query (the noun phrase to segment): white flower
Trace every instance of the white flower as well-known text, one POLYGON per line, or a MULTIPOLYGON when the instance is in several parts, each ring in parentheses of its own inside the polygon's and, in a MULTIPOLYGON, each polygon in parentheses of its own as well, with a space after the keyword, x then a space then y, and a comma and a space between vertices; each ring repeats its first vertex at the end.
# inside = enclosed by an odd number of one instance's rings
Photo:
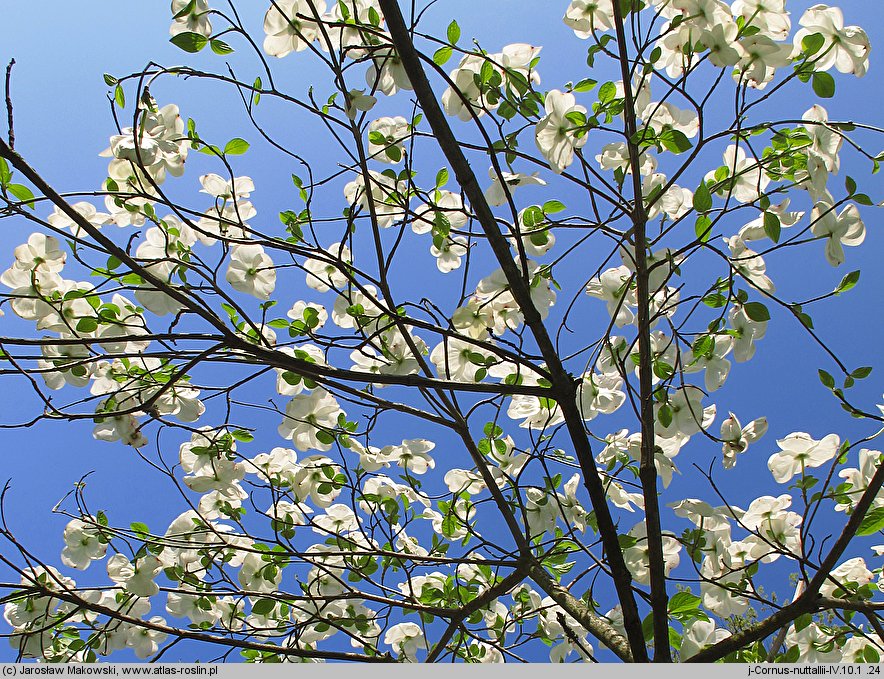
POLYGON ((812 622, 799 631, 794 626, 790 627, 785 640, 786 649, 797 645, 799 654, 796 662, 805 663, 838 663, 841 659, 841 654, 831 635, 823 631, 815 622, 812 622))
POLYGON ((463 200, 460 195, 444 189, 438 191, 432 202, 418 207, 414 212, 414 218, 410 225, 415 234, 422 234, 439 231, 443 234, 447 234, 449 230, 461 230, 467 225, 469 218, 463 200))
POLYGON ((368 128, 368 135, 369 143, 367 152, 370 158, 387 163, 398 163, 402 158, 404 150, 403 142, 410 137, 410 127, 406 119, 400 116, 394 117, 381 117, 371 122, 368 128))
POLYGON ((683 661, 691 657, 707 646, 715 644, 731 636, 731 632, 726 629, 716 628, 715 622, 711 620, 704 621, 699 619, 693 621, 690 625, 685 628, 683 635, 679 654, 679 658, 683 661))
POLYGON ((631 285, 633 273, 626 265, 606 270, 596 279, 591 280, 586 286, 585 291, 588 296, 603 300, 607 303, 608 312, 612 317, 616 325, 620 327, 633 323, 635 319, 634 313, 630 307, 636 304, 635 292, 631 285))
POLYGON ((791 24, 788 13, 785 8, 785 0, 734 0, 731 6, 731 10, 734 16, 742 16, 747 25, 760 29, 761 34, 775 40, 785 40, 790 32, 791 24))
POLYGON ((333 288, 342 288, 346 283, 348 279, 342 269, 353 262, 349 248, 341 243, 334 243, 326 249, 321 258, 308 258, 303 265, 307 273, 306 282, 309 287, 320 292, 326 292, 333 288))
POLYGON ((462 257, 468 252, 468 241, 466 237, 460 236, 439 236, 434 238, 434 241, 430 248, 430 252, 436 259, 436 265, 439 271, 443 273, 448 273, 460 267, 462 257))
MULTIPOLYGON (((859 467, 842 469, 838 475, 851 487, 842 495, 837 495, 836 511, 852 511, 870 482, 882 461, 881 452, 862 448, 859 452, 859 467)), ((884 506, 884 497, 879 494, 872 503, 874 507, 884 506)))
POLYGON ((766 264, 761 256, 747 246, 739 235, 723 239, 731 251, 730 261, 736 271, 746 280, 760 290, 771 293, 775 291, 775 284, 766 274, 766 264))
POLYGON ((90 519, 88 523, 80 519, 75 519, 69 522, 63 532, 65 547, 61 554, 62 563, 70 567, 82 570, 86 569, 92 561, 103 558, 107 548, 107 543, 101 541, 100 534, 95 521, 92 517, 86 517, 90 519))
POLYGON ((285 416, 278 429, 282 438, 292 440, 296 448, 301 451, 314 450, 326 451, 331 448, 331 443, 319 439, 332 436, 327 430, 337 427, 338 416, 344 413, 334 397, 323 388, 318 388, 309 394, 298 394, 287 404, 285 416))
POLYGON ((211 246, 216 242, 216 236, 225 239, 249 239, 249 233, 247 221, 256 215, 257 211, 248 199, 255 188, 252 178, 246 176, 238 177, 228 180, 216 174, 210 173, 199 178, 202 185, 201 193, 206 193, 215 198, 215 203, 197 223, 197 236, 204 245, 211 246))
POLYGON ((736 335, 734 339, 734 357, 737 362, 746 362, 754 356, 755 350, 755 341, 764 337, 767 329, 767 321, 755 321, 749 318, 742 305, 734 305, 729 314, 729 320, 736 335))
POLYGON ((729 413, 729 417, 722 422, 720 436, 722 440, 723 464, 726 469, 734 468, 737 455, 746 451, 749 445, 762 437, 768 429, 767 419, 763 417, 752 421, 746 427, 742 427, 739 421, 733 413, 729 413))
MULTIPOLYGON (((595 156, 596 161, 600 164, 601 168, 607 170, 615 170, 620 169, 629 175, 632 171, 632 166, 626 142, 613 142, 603 146, 601 154, 595 156)), ((657 169, 657 159, 647 149, 639 153, 639 172, 643 177, 651 174, 657 169)))
POLYGON ((326 4, 324 0, 275 0, 264 17, 264 31, 266 35, 263 45, 264 50, 269 56, 283 57, 291 53, 305 50, 319 35, 319 27, 315 20, 314 9, 317 15, 325 13, 326 4))
MULTIPOLYGON (((748 158, 743 147, 732 145, 725 150, 723 157, 724 165, 728 172, 727 178, 717 190, 717 194, 725 197, 729 195, 741 203, 750 203, 758 199, 771 180, 763 171, 757 160, 748 158)), ((711 171, 706 176, 704 181, 715 182, 715 172, 711 171)))
POLYGON ((412 473, 420 475, 435 467, 435 462, 429 454, 435 447, 435 443, 426 439, 409 439, 404 441, 398 446, 386 447, 380 451, 384 459, 395 463, 412 473))
POLYGON ((671 437, 679 433, 689 436, 700 432, 703 427, 704 417, 704 409, 701 403, 704 394, 700 388, 692 386, 677 388, 670 396, 666 404, 671 415, 671 422, 664 424, 660 418, 660 411, 665 405, 660 403, 655 406, 656 419, 655 430, 657 434, 665 438, 671 437))
POLYGON ((344 189, 344 195, 351 208, 361 207, 368 213, 372 208, 377 219, 378 226, 382 228, 388 228, 405 217, 408 204, 408 195, 406 183, 393 178, 386 174, 373 171, 369 171, 370 183, 370 191, 365 191, 365 178, 363 174, 359 174, 355 179, 347 184, 344 189))
POLYGON ((348 93, 349 104, 344 111, 350 120, 355 120, 359 112, 366 112, 372 109, 377 102, 377 98, 371 95, 365 94, 365 89, 351 89, 348 93))
POLYGON ((389 97, 401 90, 413 90, 404 66, 395 50, 390 49, 377 49, 372 52, 372 59, 366 72, 365 79, 367 84, 370 88, 379 90, 389 97))
POLYGON ((830 201, 820 201, 814 206, 811 217, 811 231, 817 238, 826 238, 825 253, 827 261, 833 266, 838 266, 845 261, 843 246, 855 247, 863 243, 866 233, 865 226, 855 204, 847 205, 838 215, 830 201))
MULTIPOLYGON (((629 531, 628 535, 636 539, 636 543, 623 551, 624 560, 635 581, 641 584, 648 584, 650 580, 649 564, 650 560, 648 549, 646 527, 644 521, 640 521, 629 531)), ((681 545, 674 537, 664 534, 662 538, 664 569, 664 573, 667 577, 673 569, 680 563, 680 555, 681 545)))
POLYGON ((852 73, 859 77, 864 76, 868 69, 870 46, 868 37, 864 30, 857 26, 844 26, 843 14, 839 8, 818 4, 806 10, 799 21, 802 27, 795 35, 793 39, 796 54, 802 51, 802 42, 808 36, 818 34, 824 37, 824 44, 812 58, 815 70, 826 71, 834 66, 842 73, 852 73))
POLYGON ((757 89, 763 89, 774 78, 776 69, 786 67, 791 62, 791 50, 790 46, 775 42, 771 37, 761 34, 744 37, 740 40, 741 52, 741 57, 734 74, 734 79, 745 83, 750 87, 757 89))
POLYGON ((119 584, 128 592, 138 597, 151 597, 159 591, 159 587, 153 580, 162 568, 161 562, 153 555, 144 556, 133 563, 122 554, 117 553, 107 561, 107 570, 109 578, 119 584))
MULTIPOLYGON (((163 642, 167 636, 167 633, 136 625, 130 625, 126 627, 126 645, 134 650, 135 655, 139 658, 144 659, 154 655, 159 650, 159 644, 163 642)), ((165 620, 159 616, 152 616, 149 621, 156 625, 165 625, 165 620)))
POLYGON ((582 39, 587 39, 596 31, 606 31, 613 28, 613 11, 612 0, 572 0, 563 18, 564 23, 573 29, 576 36, 582 39))
POLYGON ((544 105, 546 115, 537 124, 535 130, 536 145, 546 159, 554 172, 560 174, 573 162, 574 152, 585 144, 587 140, 585 130, 579 129, 580 125, 568 117, 585 117, 587 112, 586 108, 577 104, 574 95, 556 90, 551 90, 546 97, 544 105))
POLYGON ((209 8, 207 0, 196 0, 192 3, 188 0, 172 0, 171 9, 174 19, 170 29, 170 35, 174 36, 183 33, 196 33, 208 37, 212 35, 212 28, 209 16, 209 8), (192 4, 190 11, 182 15, 183 10, 192 4))
POLYGON ((397 655, 410 662, 417 662, 417 650, 427 649, 427 644, 421 627, 414 623, 407 622, 397 624, 392 626, 387 629, 384 639, 384 643, 392 647, 394 651, 397 655))
POLYGON ((540 178, 536 172, 530 175, 519 173, 511 173, 502 171, 499 176, 493 167, 489 169, 489 175, 492 181, 491 185, 485 190, 485 197, 490 206, 502 206, 506 201, 506 192, 504 186, 508 190, 510 194, 518 187, 528 185, 535 185, 546 186, 546 181, 540 178), (501 183, 501 176, 503 180, 501 183))
POLYGON ((813 468, 821 466, 836 456, 840 446, 840 438, 835 434, 830 434, 818 441, 813 439, 809 434, 802 432, 795 432, 777 441, 780 451, 772 455, 768 461, 768 466, 776 481, 780 483, 788 482, 795 474, 802 474, 806 468, 813 468))
POLYGON ((226 279, 234 289, 256 297, 263 300, 267 300, 274 290, 276 282, 276 273, 272 259, 265 253, 263 248, 257 244, 241 244, 231 248, 230 262, 226 274, 226 279))
POLYGON ((819 592, 821 596, 827 597, 848 598, 855 589, 870 583, 875 575, 866 567, 865 560, 859 556, 846 561, 831 571, 826 580, 821 586, 819 592))
MULTIPOLYGON (((83 219, 96 228, 109 224, 111 221, 111 216, 106 213, 99 212, 92 204, 82 201, 70 205, 83 219)), ((87 237, 86 232, 70 218, 67 214, 63 212, 56 206, 52 213, 48 216, 47 221, 53 227, 59 229, 68 228, 76 238, 81 238, 87 237)))

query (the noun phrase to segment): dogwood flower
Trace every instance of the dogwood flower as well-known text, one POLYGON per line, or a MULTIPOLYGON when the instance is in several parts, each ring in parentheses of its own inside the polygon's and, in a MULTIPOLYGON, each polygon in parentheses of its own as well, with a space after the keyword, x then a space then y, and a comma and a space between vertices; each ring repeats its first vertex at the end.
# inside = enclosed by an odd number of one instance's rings
POLYGON ((831 202, 823 200, 816 203, 811 214, 811 232, 819 238, 825 238, 825 255, 828 262, 833 266, 838 266, 845 261, 843 246, 855 247, 863 243, 866 233, 865 227, 856 205, 850 204, 837 214, 831 202))
MULTIPOLYGON (((860 449, 859 454, 859 468, 846 468, 839 471, 839 477, 851 486, 844 494, 836 496, 836 511, 852 512, 863 493, 868 487, 871 480, 882 461, 882 454, 878 451, 866 449, 860 449)), ((873 501, 873 507, 879 507, 884 506, 884 496, 879 494, 873 501)))
POLYGON ((794 625, 790 627, 784 642, 787 649, 793 647, 798 647, 798 656, 796 661, 800 663, 838 663, 841 659, 841 652, 835 644, 832 635, 823 631, 815 622, 811 622, 799 631, 794 625))
POLYGON ((67 566, 81 570, 85 570, 92 561, 104 558, 107 548, 107 543, 102 541, 100 532, 95 521, 92 517, 88 517, 91 522, 85 522, 80 519, 74 519, 68 523, 64 530, 64 537, 65 547, 61 554, 61 560, 67 566))
POLYGON ((325 0, 275 0, 264 16, 264 25, 265 39, 262 47, 268 55, 281 58, 291 53, 305 50, 319 36, 319 27, 315 20, 314 10, 317 15, 325 13, 326 5, 325 0))
POLYGON ((761 34, 774 40, 785 40, 790 32, 791 26, 789 15, 785 8, 785 0, 734 0, 731 5, 731 11, 735 17, 742 16, 747 25, 757 28, 761 34))
POLYGON ((337 426, 338 417, 343 411, 334 397, 323 388, 317 388, 309 394, 298 394, 287 404, 285 416, 278 429, 281 437, 292 440, 297 449, 302 451, 313 450, 328 451, 331 447, 329 430, 337 426))
POLYGON ((635 292, 631 284, 633 277, 633 273, 626 265, 606 270, 596 279, 591 280, 586 286, 585 291, 588 296, 603 300, 607 303, 608 312, 619 328, 634 322, 635 316, 631 308, 636 304, 635 292))
POLYGON ((447 234, 450 229, 461 230, 467 225, 469 218, 463 200, 460 195, 444 189, 437 192, 432 201, 417 208, 414 212, 414 218, 410 225, 415 234, 424 234, 433 231, 439 231, 443 234, 447 234))
POLYGON ((347 184, 344 189, 344 195, 352 209, 358 206, 362 208, 368 213, 373 209, 378 225, 382 228, 388 228, 405 217, 408 204, 408 193, 406 184, 385 174, 369 170, 370 184, 369 192, 365 190, 365 178, 363 174, 359 174, 355 179, 347 184))
POLYGON ((212 26, 209 16, 210 10, 207 0, 196 0, 192 3, 188 0, 172 0, 171 9, 174 19, 170 29, 170 35, 174 36, 183 33, 196 33, 208 37, 212 35, 212 26), (190 5, 190 11, 182 15, 183 10, 190 5))
POLYGON ((492 184, 486 189, 484 195, 490 206, 502 206, 506 201, 506 193, 504 185, 510 194, 518 187, 529 185, 535 185, 546 186, 546 181, 540 178, 537 172, 529 175, 520 173, 511 173, 503 171, 499 175, 493 167, 488 169, 492 184))
MULTIPOLYGON (((763 171, 757 160, 748 158, 743 147, 731 145, 724 152, 724 166, 728 172, 728 180, 715 191, 719 195, 725 197, 730 196, 742 203, 750 203, 758 199, 771 180, 763 171)), ((706 176, 704 181, 715 182, 715 172, 711 171, 706 176)))
POLYGON ((826 463, 838 454, 841 439, 835 434, 830 434, 819 440, 813 439, 809 434, 802 432, 796 432, 776 441, 781 451, 773 454, 768 461, 768 466, 777 483, 786 483, 796 474, 803 474, 805 469, 818 467, 826 463))
POLYGON ((767 419, 763 417, 754 420, 742 428, 739 421, 733 413, 729 413, 729 417, 722 422, 720 433, 722 441, 723 464, 726 469, 734 468, 737 455, 746 451, 749 445, 762 437, 768 429, 767 419))
POLYGON ((864 76, 868 69, 869 62, 870 42, 864 30, 857 26, 844 26, 843 13, 839 8, 818 4, 806 10, 798 22, 802 27, 795 35, 793 39, 795 53, 799 53, 803 50, 802 43, 807 36, 818 34, 824 38, 824 44, 813 57, 815 70, 824 71, 834 67, 842 73, 852 73, 858 77, 864 76))
POLYGON ((326 292, 333 288, 338 289, 343 287, 349 279, 343 271, 353 260, 349 248, 341 243, 334 243, 326 249, 323 257, 308 258, 304 263, 304 268, 307 273, 306 282, 309 287, 320 292, 326 292))
POLYGON ((380 49, 372 51, 372 59, 366 72, 365 79, 367 84, 370 88, 379 90, 389 97, 401 90, 412 90, 413 88, 399 56, 393 48, 388 49, 380 49))
POLYGON ((848 598, 858 588, 870 583, 875 575, 867 568, 865 560, 859 557, 849 559, 831 571, 819 591, 820 595, 825 597, 848 598))
MULTIPOLYGON (((649 566, 650 560, 647 542, 647 532, 645 522, 640 520, 627 534, 635 540, 635 544, 623 550, 624 561, 635 581, 641 584, 650 584, 650 575, 649 566)), ((662 538, 664 574, 667 576, 680 562, 680 556, 681 544, 673 537, 664 533, 662 538)))
POLYGON ((428 648, 426 640, 421 627, 414 623, 408 622, 404 623, 399 623, 388 628, 385 634, 384 643, 392 647, 396 655, 409 662, 417 662, 417 652, 428 648))
POLYGON ((682 661, 691 657, 707 646, 713 645, 731 636, 731 632, 722 628, 716 628, 714 620, 702 620, 698 619, 691 622, 689 626, 685 627, 679 652, 679 657, 682 661))
POLYGON ((460 267, 462 257, 468 252, 468 239, 462 236, 449 237, 441 236, 436 238, 430 248, 430 252, 436 259, 436 265, 438 270, 443 273, 448 273, 460 267))
POLYGON ((613 11, 612 0, 572 0, 563 18, 564 23, 573 29, 576 36, 582 39, 588 39, 596 30, 605 31, 613 29, 613 11))
POLYGON ((242 244, 232 247, 229 266, 225 277, 234 289, 264 300, 268 299, 275 287, 276 281, 276 273, 272 259, 265 253, 263 248, 257 244, 242 244))
MULTIPOLYGON (((88 223, 98 229, 105 225, 111 223, 111 215, 106 213, 100 212, 91 204, 84 201, 72 203, 71 207, 88 223)), ((47 218, 47 222, 56 229, 69 229, 75 238, 82 238, 87 237, 86 232, 65 213, 56 206, 53 211, 47 218)))
POLYGON ((731 254, 729 259, 737 273, 760 290, 770 293, 775 292, 775 286, 773 282, 766 274, 766 264, 761 256, 754 251, 747 247, 746 243, 738 236, 723 239, 730 250, 731 254))
POLYGON ((403 142, 408 139, 410 132, 410 127, 406 119, 400 116, 394 117, 381 117, 371 122, 368 128, 368 135, 369 143, 367 152, 370 158, 382 162, 395 164, 401 160, 404 152, 403 142))
POLYGON ((159 587, 153 580, 162 568, 161 562, 154 555, 146 555, 132 562, 122 554, 118 553, 111 557, 107 563, 107 570, 109 578, 119 584, 128 592, 138 597, 151 597, 159 591, 159 587))
POLYGON ((546 114, 537 124, 535 130, 536 145, 548 162, 551 168, 556 174, 560 174, 572 164, 575 150, 585 145, 587 138, 585 131, 580 129, 580 124, 575 122, 570 118, 584 116, 587 112, 586 108, 576 103, 575 95, 557 90, 551 90, 546 97, 544 106, 546 114))

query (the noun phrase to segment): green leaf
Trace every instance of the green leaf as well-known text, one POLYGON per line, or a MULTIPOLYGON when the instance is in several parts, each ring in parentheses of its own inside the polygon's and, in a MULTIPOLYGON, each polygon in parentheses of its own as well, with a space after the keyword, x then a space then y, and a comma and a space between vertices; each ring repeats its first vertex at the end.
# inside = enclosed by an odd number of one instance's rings
POLYGON ((884 507, 878 507, 870 510, 863 519, 856 533, 857 536, 865 536, 873 534, 884 528, 884 507))
POLYGON ((695 226, 695 234, 700 241, 705 243, 709 240, 711 232, 712 222, 708 216, 702 215, 696 219, 695 226))
POLYGON ((574 87, 572 91, 577 92, 586 92, 590 91, 597 85, 597 81, 593 79, 589 78, 585 78, 578 82, 574 87))
POLYGON ((189 32, 184 32, 173 36, 169 41, 184 51, 191 53, 195 53, 200 51, 208 44, 209 40, 206 36, 197 33, 189 32))
POLYGON ((657 418, 664 427, 668 427, 671 425, 673 417, 673 413, 671 408, 668 404, 664 404, 659 409, 657 418))
POLYGON ((692 148, 692 144, 685 134, 679 130, 669 129, 661 132, 658 138, 660 142, 666 149, 675 154, 680 154, 692 148))
POLYGON ((672 596, 669 602, 669 611, 670 615, 677 615, 697 610, 701 602, 700 598, 688 591, 678 592, 672 596))
POLYGON ((231 432, 232 437, 238 441, 247 443, 253 441, 254 437, 249 431, 238 429, 231 432))
POLYGON ((117 79, 109 74, 103 74, 104 81, 108 86, 113 87, 118 83, 117 79))
POLYGON ((213 39, 210 44, 211 50, 215 53, 222 56, 232 53, 234 50, 230 45, 223 41, 219 39, 213 39))
POLYGON ((452 48, 448 46, 444 46, 435 51, 433 58, 433 62, 440 66, 444 65, 451 57, 453 53, 452 48))
POLYGON ((856 181, 851 177, 847 176, 845 180, 845 186, 848 196, 852 196, 856 193, 857 187, 856 181))
POLYGON ((833 389, 835 386, 835 382, 833 376, 829 373, 823 369, 819 369, 818 372, 819 378, 822 384, 829 389, 833 389))
POLYGON ((145 535, 149 535, 150 531, 147 525, 141 522, 134 522, 130 524, 130 529, 134 532, 138 534, 145 535))
POLYGON ((778 243, 781 233, 781 223, 779 218, 776 214, 769 212, 765 212, 763 219, 764 229, 765 233, 774 243, 778 243))
POLYGON ((449 42, 453 45, 457 43, 461 35, 461 30, 457 22, 453 20, 449 25, 447 29, 447 37, 449 42))
POLYGON ((835 93, 835 82, 833 77, 829 74, 825 72, 815 72, 812 78, 812 88, 817 95, 822 98, 832 98, 835 93))
POLYGON ((245 153, 250 148, 250 144, 242 138, 234 138, 227 142, 224 148, 223 153, 227 155, 240 155, 245 153))
POLYGON ((187 16, 195 10, 196 6, 196 0, 190 0, 180 11, 173 15, 173 20, 175 20, 187 16))
POLYGON ((441 168, 437 173, 435 181, 435 187, 440 188, 446 185, 449 179, 449 173, 447 168, 441 168))
POLYGON ((858 379, 864 379, 868 377, 872 373, 873 369, 872 367, 862 367, 855 370, 851 373, 851 377, 858 379))
POLYGON ((257 600, 252 606, 252 614, 257 615, 264 616, 270 613, 274 610, 276 603, 273 599, 265 598, 257 600))
POLYGON ((6 187, 7 191, 24 203, 31 209, 34 210, 34 194, 29 188, 23 185, 10 183, 6 187))
POLYGON ((834 292, 835 295, 839 295, 855 287, 860 278, 860 271, 859 270, 848 273, 844 276, 834 292))
POLYGON ((713 200, 706 181, 702 182, 694 193, 693 200, 693 207, 697 212, 704 213, 710 211, 713 205, 713 200))
POLYGON ((552 214, 560 212, 565 210, 566 206, 558 200, 551 200, 543 203, 543 212, 546 214, 552 214))
POLYGON ((5 159, 0 158, 0 187, 4 187, 8 184, 11 179, 13 173, 10 169, 5 159))
POLYGON ((802 49, 806 55, 811 56, 821 49, 825 41, 823 35, 819 33, 814 33, 803 38, 802 43, 802 49))
POLYGON ((115 88, 114 95, 114 100, 117 105, 121 108, 125 108, 125 94, 123 89, 121 85, 117 84, 115 88))
POLYGON ((600 88, 598 94, 600 103, 605 104, 610 102, 615 98, 617 89, 615 83, 611 82, 605 82, 600 88))
POLYGON ((752 320, 758 322, 770 321, 770 314, 766 306, 759 302, 751 302, 744 305, 744 310, 747 316, 752 320))

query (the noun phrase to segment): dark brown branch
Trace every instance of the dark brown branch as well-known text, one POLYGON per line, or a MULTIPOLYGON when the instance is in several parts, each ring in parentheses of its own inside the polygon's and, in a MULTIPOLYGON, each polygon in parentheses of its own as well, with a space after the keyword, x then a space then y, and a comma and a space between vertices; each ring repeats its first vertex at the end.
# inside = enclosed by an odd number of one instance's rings
POLYGON ((419 102, 443 153, 452 167, 455 177, 468 199, 507 280, 514 298, 523 314, 526 326, 530 329, 550 372, 554 400, 559 404, 583 474, 584 483, 590 496, 624 616, 624 621, 633 656, 637 660, 648 659, 637 606, 633 593, 631 575, 625 564, 615 525, 608 506, 606 493, 596 467, 581 415, 576 403, 577 383, 566 371, 530 295, 527 272, 520 272, 511 255, 509 245, 502 233, 471 168, 441 109, 424 70, 396 0, 379 0, 394 45, 419 102))
POLYGON ((658 501, 657 475, 655 463, 655 424, 653 390, 653 362, 651 345, 649 311, 650 299, 646 236, 647 216, 644 206, 643 190, 640 169, 640 150, 634 142, 636 131, 636 112, 632 89, 632 80, 622 13, 622 3, 613 2, 613 10, 624 96, 624 118, 633 189, 634 204, 631 216, 633 225, 635 277, 637 288, 639 367, 639 405, 641 425, 641 444, 640 477, 644 499, 655 654, 655 662, 672 662, 669 640, 668 604, 662 542, 662 531, 658 501))

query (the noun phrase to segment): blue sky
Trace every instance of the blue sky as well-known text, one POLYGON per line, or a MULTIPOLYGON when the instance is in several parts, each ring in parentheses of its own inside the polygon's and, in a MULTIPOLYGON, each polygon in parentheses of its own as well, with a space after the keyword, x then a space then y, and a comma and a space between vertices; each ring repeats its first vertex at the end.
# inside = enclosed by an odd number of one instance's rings
MULTIPOLYGON (((60 191, 92 190, 105 175, 107 160, 98 157, 113 129, 103 72, 120 75, 141 69, 150 59, 164 64, 181 63, 183 54, 167 42, 169 15, 167 3, 118 0, 112 4, 92 0, 74 3, 49 0, 41 5, 41 20, 16 18, 0 23, 0 66, 16 58, 12 91, 15 108, 16 149, 60 191)), ((72 424, 43 423, 27 429, 0 430, 0 443, 7 456, 0 479, 11 478, 8 508, 12 526, 41 555, 56 562, 65 520, 48 512, 82 474, 96 469, 89 481, 89 496, 96 507, 119 511, 119 523, 178 514, 165 483, 124 446, 93 441, 89 422, 72 424)), ((818 367, 834 372, 830 359, 803 338, 793 319, 776 314, 754 362, 737 365, 717 401, 720 413, 732 409, 745 422, 763 414, 771 418, 770 434, 738 465, 738 471, 718 479, 735 504, 744 506, 757 495, 759 479, 774 492, 765 464, 777 438, 793 431, 806 431, 818 438, 832 431, 852 440, 869 433, 870 428, 841 413, 817 378, 818 367)), ((847 263, 835 271, 823 260, 821 246, 774 257, 767 263, 784 297, 796 299, 832 290, 847 271, 862 269, 859 287, 845 296, 820 304, 812 314, 820 336, 833 343, 851 367, 876 366, 876 372, 853 390, 857 401, 869 409, 881 401, 884 335, 881 301, 884 290, 884 267, 880 266, 884 243, 878 211, 866 210, 867 239, 863 247, 847 250, 847 263)), ((586 49, 560 21, 533 21, 539 3, 520 0, 475 3, 462 0, 442 0, 431 14, 431 25, 444 26, 456 16, 465 38, 475 36, 489 52, 515 41, 544 45, 540 69, 547 89, 587 76, 582 56, 586 49)), ((825 103, 832 120, 881 121, 884 63, 876 61, 884 45, 884 4, 870 0, 842 0, 846 24, 862 24, 873 42, 872 67, 865 79, 837 76, 838 98, 825 103)), ((191 95, 188 83, 164 83, 160 103, 176 101, 184 114, 197 118, 201 134, 255 137, 238 111, 214 105, 216 89, 200 86, 191 95)), ((257 151, 245 157, 237 172, 253 176, 259 189, 253 198, 260 214, 272 217, 281 207, 275 197, 287 189, 289 172, 265 166, 257 151)), ((38 408, 22 379, 5 379, 0 388, 0 409, 5 423, 28 421, 38 408)), ((831 182, 840 189, 845 175, 852 174, 876 201, 882 198, 880 175, 871 178, 866 165, 845 151, 841 174, 831 182)), ((319 73, 291 57, 275 65, 284 84, 302 93, 319 73)), ((402 259, 401 281, 419 277, 432 262, 423 250, 420 256, 402 259)), ((798 116, 813 102, 808 89, 792 91, 782 114, 798 116)), ((5 224, 7 253, 27 236, 28 228, 5 224)), ((30 330, 7 312, 1 324, 6 335, 30 330)), ((315 141, 293 128, 291 141, 316 154, 315 141)), ((700 481, 685 459, 681 483, 687 489, 700 481)), ((187 62, 219 68, 220 60, 213 55, 198 55, 187 62)), ((810 1, 789 2, 794 24, 810 1)), ((186 175, 192 200, 197 173, 196 169, 186 175)), ((260 32, 261 9, 249 19, 256 32, 260 32)), ((4 645, 0 644, 0 660, 12 658, 4 645)), ((568 4, 557 1, 553 20, 568 4)), ((267 424, 274 438, 275 420, 267 417, 267 424)), ((165 526, 168 519, 159 517, 151 526, 165 526)), ((477 165, 477 174, 484 179, 484 167, 477 165)), ((575 267, 562 276, 580 274, 575 267)), ((871 150, 881 148, 880 137, 871 150)))

